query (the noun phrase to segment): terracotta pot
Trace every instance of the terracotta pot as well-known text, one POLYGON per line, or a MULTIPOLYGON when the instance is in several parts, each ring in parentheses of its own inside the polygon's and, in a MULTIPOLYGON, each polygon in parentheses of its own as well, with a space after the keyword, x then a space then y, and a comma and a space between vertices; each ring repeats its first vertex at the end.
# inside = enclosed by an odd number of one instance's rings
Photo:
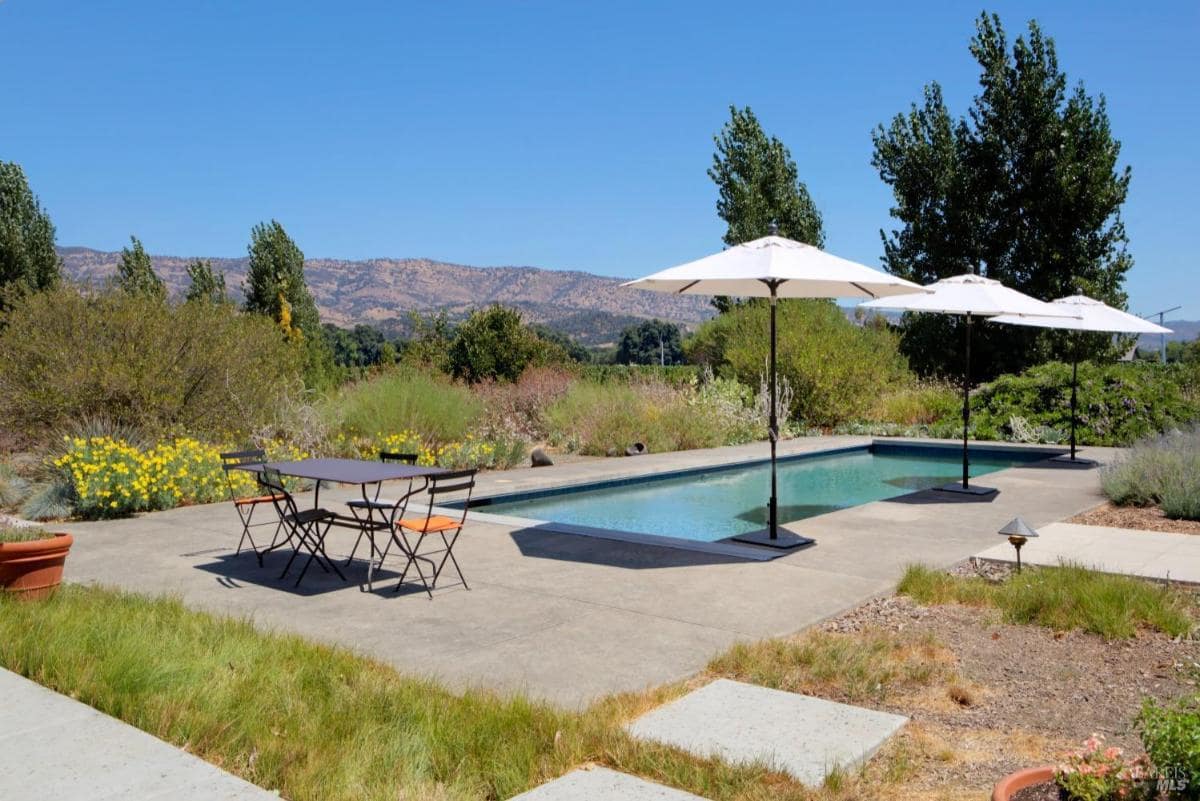
POLYGON ((0 590, 15 594, 24 599, 37 599, 51 594, 61 582, 65 560, 74 538, 69 534, 55 534, 48 538, 25 542, 0 543, 0 590))
POLYGON ((1021 770, 1008 775, 995 784, 992 796, 992 801, 1008 801, 1015 794, 1022 789, 1053 779, 1056 769, 1052 766, 1041 766, 1021 770))

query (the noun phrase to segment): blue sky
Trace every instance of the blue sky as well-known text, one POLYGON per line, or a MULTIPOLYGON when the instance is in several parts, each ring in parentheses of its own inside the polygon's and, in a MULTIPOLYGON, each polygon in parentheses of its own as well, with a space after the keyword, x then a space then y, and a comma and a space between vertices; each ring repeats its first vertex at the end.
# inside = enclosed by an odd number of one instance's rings
MULTIPOLYGON (((828 250, 873 265, 880 263, 879 228, 890 227, 890 194, 870 165, 870 130, 917 100, 926 81, 941 81, 953 110, 963 113, 976 87, 977 69, 966 49, 979 8, 958 3, 682 3, 88 2, 0 0, 0 159, 21 163, 58 227, 59 243, 116 250, 135 232, 155 254, 242 256, 253 223, 277 217, 310 257, 420 256, 478 265, 521 264, 633 277, 720 249, 723 227, 715 214, 715 190, 705 173, 728 104, 751 105, 767 129, 788 145, 825 218, 828 250)), ((1134 312, 1191 302, 1179 315, 1200 318, 1196 246, 1200 177, 1196 138, 1200 125, 1200 3, 1113 3, 1072 1, 1049 4, 992 2, 1013 37, 1035 16, 1056 40, 1062 67, 1108 99, 1111 122, 1135 177, 1125 214, 1136 264, 1127 283, 1134 312)))

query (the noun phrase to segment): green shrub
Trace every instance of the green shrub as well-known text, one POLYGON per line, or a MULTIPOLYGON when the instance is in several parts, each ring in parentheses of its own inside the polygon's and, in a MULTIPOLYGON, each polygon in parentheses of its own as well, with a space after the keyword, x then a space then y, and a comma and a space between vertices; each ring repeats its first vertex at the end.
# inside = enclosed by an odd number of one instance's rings
POLYGON ((541 338, 524 324, 519 311, 495 303, 489 308, 476 311, 456 329, 448 353, 449 372, 457 378, 473 383, 488 380, 515 381, 529 365, 570 361, 562 347, 541 338))
POLYGON ((470 389, 439 374, 408 367, 399 367, 366 380, 344 387, 326 398, 320 405, 320 414, 330 430, 349 435, 375 436, 413 430, 427 443, 444 443, 463 439, 480 421, 484 410, 482 402, 470 389))
POLYGON ((8 464, 0 462, 0 509, 17 507, 28 494, 29 490, 29 482, 22 477, 8 464))
POLYGON ((8 313, 0 337, 0 427, 11 427, 45 443, 75 421, 102 415, 117 422, 134 425, 153 435, 186 430, 187 434, 222 438, 249 432, 273 415, 276 403, 299 378, 299 354, 285 342, 269 320, 240 313, 230 305, 190 303, 174 306, 156 299, 112 291, 90 294, 69 286, 29 296, 8 313))
POLYGON ((1200 427, 1139 440, 1122 458, 1101 470, 1101 485, 1107 497, 1118 505, 1146 506, 1162 504, 1165 512, 1169 504, 1172 516, 1200 520, 1200 450, 1200 427))
POLYGON ((583 381, 576 383, 545 412, 550 440, 553 444, 591 455, 621 454, 634 442, 643 442, 652 453, 710 447, 749 441, 763 435, 765 426, 749 406, 752 396, 748 389, 730 380, 718 380, 698 388, 678 389, 659 381, 599 384, 583 381))
POLYGON ((1137 720, 1143 745, 1153 765, 1160 784, 1164 786, 1168 798, 1195 801, 1200 798, 1200 694, 1165 705, 1160 705, 1152 699, 1146 700, 1137 720))
MULTIPOLYGON (((855 326, 831 301, 782 301, 778 307, 778 371, 793 391, 791 418, 806 425, 831 426, 865 417, 882 391, 908 384, 913 379, 897 346, 897 336, 880 325, 855 326)), ((703 324, 685 346, 691 361, 710 366, 720 375, 734 378, 749 386, 758 386, 769 362, 769 306, 764 303, 748 303, 737 307, 703 324)))
POLYGON ((865 416, 866 421, 894 424, 906 426, 931 425, 961 413, 961 394, 959 389, 947 383, 934 381, 920 381, 908 386, 899 386, 878 396, 865 416))
POLYGON ((701 368, 695 365, 658 365, 588 364, 576 368, 580 379, 594 383, 621 383, 655 381, 665 383, 675 387, 688 387, 700 378, 701 368))
POLYGON ((55 477, 54 479, 34 485, 19 509, 21 517, 30 520, 42 521, 64 519, 70 517, 74 514, 75 495, 71 482, 63 477, 55 477))
MULTIPOLYGON (((1120 446, 1200 419, 1200 371, 1185 365, 1159 365, 1133 362, 1105 364, 1080 363, 1079 369, 1077 441, 1082 445, 1120 446)), ((1004 375, 977 390, 971 398, 973 435, 981 439, 1020 439, 1018 427, 1044 432, 1051 431, 1061 441, 1067 438, 1070 426, 1071 365, 1052 361, 1035 367, 1019 375, 1004 375)))

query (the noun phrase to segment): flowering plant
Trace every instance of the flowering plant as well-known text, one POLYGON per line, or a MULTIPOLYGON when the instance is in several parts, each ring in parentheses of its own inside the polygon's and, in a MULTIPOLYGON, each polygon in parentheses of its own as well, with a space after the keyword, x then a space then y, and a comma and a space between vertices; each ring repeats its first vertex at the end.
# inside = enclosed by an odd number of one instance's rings
POLYGON ((1103 735, 1094 734, 1083 743, 1082 748, 1068 753, 1055 770, 1055 780, 1069 801, 1109 801, 1113 799, 1134 799, 1148 797, 1148 789, 1153 785, 1145 780, 1149 777, 1149 766, 1145 756, 1127 761, 1123 749, 1113 746, 1105 747, 1103 735))

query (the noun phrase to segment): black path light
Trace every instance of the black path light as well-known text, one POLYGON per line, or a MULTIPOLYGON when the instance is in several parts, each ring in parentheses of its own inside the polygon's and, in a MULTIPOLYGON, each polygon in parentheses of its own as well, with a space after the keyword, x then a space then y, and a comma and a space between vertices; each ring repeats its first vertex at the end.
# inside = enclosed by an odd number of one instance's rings
POLYGON ((1016 517, 999 530, 999 534, 1006 537, 1016 551, 1017 563, 1017 573, 1021 572, 1022 565, 1021 560, 1021 549, 1030 538, 1038 537, 1040 535, 1020 517, 1016 517))

